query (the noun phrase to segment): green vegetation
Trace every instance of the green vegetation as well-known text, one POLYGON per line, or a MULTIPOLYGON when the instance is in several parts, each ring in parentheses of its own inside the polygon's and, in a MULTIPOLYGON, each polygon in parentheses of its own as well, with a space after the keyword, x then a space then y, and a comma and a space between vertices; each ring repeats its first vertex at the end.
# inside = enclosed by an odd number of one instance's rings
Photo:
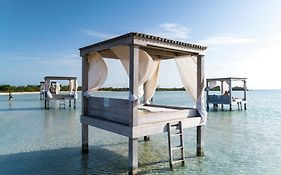
MULTIPOLYGON (((233 87, 232 86, 232 91, 244 91, 244 87, 240 87, 237 86, 233 87)), ((220 91, 220 86, 217 86, 212 89, 210 90, 213 91, 220 91)), ((248 89, 247 90, 248 92, 248 89)))
POLYGON ((32 92, 39 91, 40 89, 40 85, 34 85, 20 86, 4 85, 0 85, 0 92, 10 92, 8 91, 13 92, 32 92))
MULTIPOLYGON (((40 91, 40 85, 34 85, 20 86, 4 85, 0 85, 0 92, 36 92, 40 91)), ((69 90, 69 86, 62 86, 61 89, 61 91, 67 91, 69 90)), ((81 87, 79 87, 78 90, 81 90, 81 87)))
MULTIPOLYGON (((0 92, 32 92, 36 92, 40 91, 40 85, 34 85, 20 86, 4 85, 0 85, 0 92)), ((130 89, 128 88, 119 88, 109 87, 105 87, 98 90, 101 91, 127 91, 130 89)), ((156 91, 184 91, 184 90, 183 86, 182 88, 157 88, 156 91)), ((67 91, 69 90, 69 86, 61 86, 61 91, 67 91)), ((78 91, 81 91, 81 86, 79 86, 78 89, 78 91)))
MULTIPOLYGON (((0 85, 0 92, 36 92, 40 91, 40 85, 34 85, 20 86, 4 85, 0 85)), ((101 91, 127 91, 130 89, 128 88, 119 88, 109 87, 105 87, 98 90, 101 91)), ((182 87, 180 88, 157 88, 156 91, 184 91, 186 90, 182 87)), ((245 89, 242 87, 233 87, 232 90, 235 91, 242 91, 245 89)), ((61 91, 67 91, 69 90, 69 86, 62 86, 61 89, 61 91)), ((211 91, 220 91, 220 87, 218 86, 214 87, 216 88, 211 89, 211 91)), ((79 86, 78 89, 78 91, 81 91, 81 86, 79 86)))

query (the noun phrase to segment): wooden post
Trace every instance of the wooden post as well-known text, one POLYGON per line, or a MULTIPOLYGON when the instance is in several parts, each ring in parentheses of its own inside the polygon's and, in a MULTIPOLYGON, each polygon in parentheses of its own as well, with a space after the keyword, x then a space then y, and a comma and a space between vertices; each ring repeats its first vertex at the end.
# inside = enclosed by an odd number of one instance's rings
MULTIPOLYGON (((197 99, 200 98, 202 89, 204 86, 204 56, 202 55, 198 55, 197 58, 197 99)), ((205 126, 197 126, 197 156, 202 156, 204 155, 203 146, 203 127, 205 126)))
MULTIPOLYGON (((73 80, 68 80, 69 88, 69 92, 70 94, 72 90, 71 87, 71 81, 73 80)), ((69 107, 71 107, 71 99, 69 99, 69 107)))
POLYGON ((130 48, 130 58, 129 77, 129 98, 132 100, 129 107, 130 108, 131 116, 129 120, 129 125, 132 126, 137 126, 138 124, 138 99, 134 100, 131 99, 133 99, 138 97, 138 92, 139 86, 138 88, 139 80, 139 49, 137 46, 131 45, 130 48))
POLYGON ((229 91, 230 99, 229 106, 229 110, 232 111, 232 79, 230 79, 229 82, 229 91))
MULTIPOLYGON (((146 92, 147 94, 147 84, 145 81, 143 88, 144 86, 144 91, 143 102, 145 105, 148 101, 150 104, 149 100, 151 99, 147 99, 146 92)), ((150 137, 148 136, 144 136, 144 141, 146 141, 146 142, 150 140, 150 137)))
POLYGON ((199 156, 204 156, 204 151, 203 149, 204 143, 203 139, 204 135, 204 126, 197 126, 197 151, 196 155, 199 156))
MULTIPOLYGON (((244 80, 244 101, 248 100, 247 99, 247 98, 246 94, 247 90, 246 80, 244 80)), ((246 111, 247 107, 247 105, 245 102, 244 104, 244 108, 246 111)))
POLYGON ((130 175, 134 175, 138 173, 138 138, 129 138, 129 173, 130 175))
POLYGON ((138 170, 138 138, 134 138, 133 127, 138 125, 138 99, 134 100, 134 99, 138 97, 139 71, 139 50, 138 46, 132 45, 130 45, 130 53, 129 82, 129 98, 131 101, 129 107, 130 111, 129 126, 131 126, 132 130, 132 135, 129 139, 129 157, 129 174, 137 174, 138 170))
MULTIPOLYGON (((223 81, 221 81, 221 88, 220 86, 221 91, 221 95, 223 95, 224 94, 223 89, 223 81)), ((223 109, 223 104, 221 104, 221 108, 223 109)))
MULTIPOLYGON (((85 56, 83 56, 82 60, 82 115, 87 115, 87 99, 83 94, 85 92, 88 90, 88 73, 89 65, 87 57, 87 55, 85 56)), ((88 153, 88 125, 83 123, 82 124, 82 153, 88 153)))
POLYGON ((209 91, 210 90, 209 87, 209 82, 210 81, 206 80, 206 85, 207 89, 206 87, 207 93, 206 91, 207 99, 207 110, 209 110, 209 102, 208 104, 209 91))

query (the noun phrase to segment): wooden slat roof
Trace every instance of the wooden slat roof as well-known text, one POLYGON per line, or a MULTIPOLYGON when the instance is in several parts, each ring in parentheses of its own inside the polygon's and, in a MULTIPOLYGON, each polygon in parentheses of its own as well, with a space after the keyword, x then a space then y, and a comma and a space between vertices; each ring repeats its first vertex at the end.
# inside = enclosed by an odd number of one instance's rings
POLYGON ((43 79, 48 80, 46 79, 53 80, 76 80, 77 78, 78 77, 73 77, 59 76, 47 76, 43 79))
POLYGON ((78 50, 82 50, 97 46, 105 44, 118 40, 130 37, 137 37, 154 40, 157 41, 161 41, 166 43, 177 44, 175 45, 185 46, 193 48, 200 49, 204 50, 208 48, 206 46, 202 46, 195 44, 187 43, 170 39, 165 38, 157 36, 140 33, 135 32, 132 32, 119 36, 103 41, 90 45, 81 48, 78 50))
POLYGON ((217 81, 232 80, 245 80, 248 78, 236 77, 227 77, 225 78, 209 78, 205 80, 210 81, 217 81))

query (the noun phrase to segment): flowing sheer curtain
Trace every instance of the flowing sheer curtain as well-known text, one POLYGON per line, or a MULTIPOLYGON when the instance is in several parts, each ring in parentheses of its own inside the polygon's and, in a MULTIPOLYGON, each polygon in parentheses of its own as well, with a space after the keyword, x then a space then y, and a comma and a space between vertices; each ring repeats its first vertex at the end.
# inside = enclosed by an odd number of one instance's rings
POLYGON ((91 93, 98 90, 103 85, 107 78, 108 72, 107 66, 106 65, 101 55, 97 53, 96 53, 89 55, 88 60, 89 64, 88 79, 88 90, 82 95, 86 96, 90 96, 91 93))
MULTIPOLYGON (((139 88, 138 97, 130 97, 133 98, 141 98, 143 95, 144 94, 143 85, 151 76, 153 71, 153 60, 151 56, 146 52, 140 49, 139 50, 139 79, 138 86, 139 88)), ((111 49, 115 55, 119 58, 126 71, 129 77, 129 72, 130 54, 130 50, 129 46, 118 46, 111 48, 111 49)))
POLYGON ((209 86, 208 84, 209 89, 212 89, 219 85, 218 81, 209 81, 209 86))
MULTIPOLYGON (((197 90, 197 57, 195 56, 180 56, 175 58, 176 63, 181 79, 182 82, 186 91, 187 91, 196 102, 196 107, 202 118, 201 122, 202 124, 206 122, 207 117, 207 113, 205 109, 204 102, 204 90, 205 86, 202 86, 202 88, 197 90), (197 91, 200 90, 201 93, 197 99, 197 91)), ((205 81, 202 82, 205 83, 205 81)))
POLYGON ((145 103, 148 104, 149 104, 149 102, 154 95, 158 84, 159 73, 160 67, 160 59, 155 59, 157 60, 153 60, 153 70, 151 75, 149 79, 147 80, 145 85, 146 91, 144 99, 146 100, 145 103))

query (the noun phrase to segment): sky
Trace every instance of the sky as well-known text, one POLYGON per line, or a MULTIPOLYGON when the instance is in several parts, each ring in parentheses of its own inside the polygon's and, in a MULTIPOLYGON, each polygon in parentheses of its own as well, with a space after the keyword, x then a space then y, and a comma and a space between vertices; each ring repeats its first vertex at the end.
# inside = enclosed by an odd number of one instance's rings
MULTIPOLYGON (((281 1, 277 0, 231 0, 227 1, 215 0, 205 0, 201 1, 191 0, 179 0, 175 1, 167 0, 144 0, 140 1, 130 0, 79 0, 0 0, 0 84, 22 85, 31 84, 38 84, 47 75, 77 76, 81 84, 81 61, 78 48, 133 31, 160 36, 191 43, 195 43, 208 46, 205 58, 205 74, 207 78, 222 77, 248 77, 248 89, 281 89, 281 58, 279 53, 281 49, 281 1)), ((174 60, 161 62, 159 83, 160 87, 182 87, 174 60)), ((126 87, 128 83, 126 72, 119 61, 106 59, 109 70, 108 78, 104 86, 126 87)))

